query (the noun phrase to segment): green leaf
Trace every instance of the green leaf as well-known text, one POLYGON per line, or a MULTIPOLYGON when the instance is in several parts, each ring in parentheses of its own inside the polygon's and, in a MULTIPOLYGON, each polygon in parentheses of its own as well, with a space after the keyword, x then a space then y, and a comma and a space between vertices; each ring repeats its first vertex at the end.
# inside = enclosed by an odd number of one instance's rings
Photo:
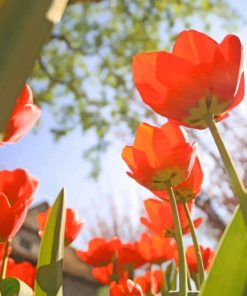
POLYGON ((109 290, 108 286, 106 286, 99 288, 97 291, 97 296, 108 296, 109 294, 109 290))
POLYGON ((166 280, 168 286, 168 290, 176 290, 177 278, 176 264, 175 266, 174 262, 171 262, 166 268, 165 272, 166 280))
POLYGON ((211 269, 202 290, 200 296, 224 295, 225 296, 247 296, 247 236, 245 224, 241 213, 239 207, 234 214, 231 222, 227 228, 220 242, 216 256, 211 269))
POLYGON ((52 208, 48 218, 41 244, 37 268, 36 282, 35 287, 35 296, 55 296, 62 295, 62 270, 64 251, 64 241, 65 213, 65 195, 63 189, 58 196, 52 208))
POLYGON ((9 296, 33 296, 33 292, 31 288, 26 284, 20 280, 16 278, 12 277, 11 277, 4 279, 0 284, 0 295, 9 296))
POLYGON ((0 132, 4 130, 8 119, 15 104, 17 98, 34 65, 35 61, 39 55, 43 44, 47 41, 47 37, 57 17, 56 12, 56 5, 59 7, 66 4, 68 0, 61 0, 57 1, 53 0, 24 0, 20 1, 12 0, 0 1, 0 42, 1 46, 0 57, 0 70, 1 107, 0 128, 0 132))

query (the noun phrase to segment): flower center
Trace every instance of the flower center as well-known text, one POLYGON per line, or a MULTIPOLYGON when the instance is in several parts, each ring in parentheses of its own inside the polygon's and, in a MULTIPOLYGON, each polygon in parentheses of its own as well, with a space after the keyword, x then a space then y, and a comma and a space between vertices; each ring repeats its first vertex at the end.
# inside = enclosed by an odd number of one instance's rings
POLYGON ((184 181, 181 175, 181 169, 177 168, 173 168, 171 169, 167 169, 163 171, 160 171, 155 174, 152 179, 152 184, 153 190, 166 190, 168 180, 172 186, 177 185, 183 182, 184 181))
POLYGON ((188 124, 193 127, 193 126, 203 128, 207 128, 207 124, 205 123, 204 118, 208 113, 215 115, 213 116, 223 115, 227 110, 227 108, 229 104, 230 103, 226 101, 224 104, 223 102, 219 100, 217 96, 212 95, 208 94, 206 94, 204 98, 198 101, 198 104, 194 107, 189 109, 188 111, 189 115, 186 117, 184 121, 188 124))

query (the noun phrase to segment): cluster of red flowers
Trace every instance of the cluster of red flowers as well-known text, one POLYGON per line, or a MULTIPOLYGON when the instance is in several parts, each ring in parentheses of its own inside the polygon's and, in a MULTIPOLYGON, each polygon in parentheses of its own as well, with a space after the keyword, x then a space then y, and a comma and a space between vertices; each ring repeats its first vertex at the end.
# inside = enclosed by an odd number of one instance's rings
MULTIPOLYGON (((0 243, 13 237, 20 228, 24 221, 28 207, 31 203, 38 186, 38 180, 27 171, 22 169, 17 169, 13 171, 8 171, 6 170, 0 171, 0 201, 2 210, 0 217, 0 243)), ((8 121, 5 130, 1 133, 0 146, 19 141, 23 135, 30 130, 40 116, 40 110, 37 106, 33 104, 31 89, 26 85, 17 101, 13 111, 8 121)))
MULTIPOLYGON (((144 232, 138 241, 130 243, 123 243, 117 237, 107 240, 100 238, 94 238, 89 242, 87 251, 78 250, 77 255, 82 261, 92 266, 92 274, 102 285, 110 285, 110 290, 114 291, 118 289, 125 291, 126 294, 117 294, 113 291, 111 295, 137 295, 131 290, 126 292, 127 287, 135 287, 139 292, 138 284, 145 295, 151 292, 155 295, 163 289, 165 284, 164 279, 164 274, 162 269, 163 263, 166 267, 169 263, 178 265, 178 260, 176 243, 174 237, 170 237, 152 234, 144 232), (133 276, 136 269, 147 271, 138 276, 133 276), (127 283, 131 283, 132 279, 132 284, 128 285, 127 283), (135 286, 132 286, 134 281, 135 286)), ((189 245, 186 251, 187 265, 192 276, 198 272, 197 263, 194 247, 189 245)), ((214 253, 211 248, 205 248, 201 246, 203 261, 205 269, 208 270, 214 253)))
MULTIPOLYGON (((205 270, 209 268, 213 253, 211 249, 200 246, 193 241, 194 245, 188 246, 185 253, 179 244, 182 240, 182 235, 192 234, 192 239, 202 219, 198 218, 192 221, 190 216, 195 198, 199 195, 203 179, 203 174, 195 144, 189 142, 185 133, 179 125, 201 129, 207 127, 211 121, 219 121, 228 116, 228 112, 240 103, 244 94, 244 76, 242 66, 242 46, 237 36, 229 35, 219 44, 207 36, 194 30, 190 30, 180 33, 171 54, 165 51, 139 54, 134 58, 133 65, 134 82, 144 102, 160 115, 168 118, 168 122, 157 128, 147 123, 142 123, 137 130, 134 145, 124 147, 122 156, 130 170, 129 176, 151 191, 155 196, 144 201, 147 217, 141 217, 140 222, 147 227, 147 232, 143 233, 138 241, 124 244, 118 237, 107 240, 100 238, 94 238, 89 242, 88 251, 77 251, 79 258, 93 267, 92 274, 101 283, 109 286, 110 296, 133 295, 155 295, 162 291, 168 291, 171 284, 168 275, 173 265, 180 268, 181 257, 186 259, 189 273, 196 282, 201 267, 198 258, 199 251, 205 270), (139 275, 135 271, 145 270, 145 274, 139 275)), ((22 225, 26 216, 27 210, 33 199, 38 186, 38 180, 27 171, 22 169, 17 169, 12 171, 4 170, 0 171, 0 268, 2 276, 7 255, 11 251, 8 246, 9 240, 15 235, 22 225)), ((16 104, 4 131, 0 135, 0 147, 20 140, 32 127, 40 116, 40 110, 33 102, 30 88, 25 86, 16 104)), ((29 262, 18 263, 9 258, 6 275, 17 277, 33 287, 36 270, 29 262)), ((66 209, 65 245, 70 244, 78 235, 84 224, 84 220, 78 220, 73 209, 66 209)), ((42 237, 50 210, 41 214, 37 217, 40 227, 40 236, 42 237)), ((176 269, 174 278, 176 283, 176 269)))
MULTIPOLYGON (((131 171, 127 174, 153 193, 156 197, 145 200, 144 204, 148 217, 141 217, 140 221, 148 228, 149 232, 142 235, 139 241, 132 243, 122 243, 117 237, 107 241, 100 238, 95 238, 90 241, 87 251, 77 251, 78 256, 84 261, 93 266, 92 273, 101 283, 110 285, 110 295, 155 295, 164 289, 168 283, 164 280, 170 260, 179 264, 177 232, 177 225, 174 218, 177 214, 181 229, 181 234, 185 235, 201 224, 201 218, 189 222, 194 200, 199 195, 203 179, 203 173, 194 143, 190 144, 185 133, 179 125, 201 129, 208 127, 210 120, 219 121, 228 116, 228 112, 240 103, 244 94, 244 76, 242 66, 242 47, 239 39, 233 35, 229 35, 219 44, 206 35, 193 30, 181 32, 178 37, 171 53, 164 51, 138 54, 134 57, 133 66, 134 82, 144 102, 148 105, 157 113, 167 118, 168 122, 157 128, 147 123, 143 123, 138 127, 133 145, 124 147, 122 156, 131 171), (147 265, 149 270, 143 275, 134 277, 134 270, 140 267, 144 269, 147 265), (164 264, 166 269, 162 270, 164 264)), ((185 254, 189 272, 192 278, 196 279, 195 274, 199 272, 199 263, 194 245, 187 247, 185 254)), ((213 250, 197 245, 205 270, 208 270, 213 254, 213 250)))
MULTIPOLYGON (((18 231, 22 225, 25 219, 29 205, 32 203, 36 191, 38 187, 38 180, 30 174, 27 170, 21 169, 16 169, 12 171, 5 170, 0 171, 0 204, 1 208, 0 223, 0 269, 2 272, 3 264, 3 260, 5 260, 5 256, 11 252, 11 247, 8 247, 8 242, 18 231)), ((26 85, 19 97, 7 123, 5 130, 2 132, 0 140, 0 147, 12 143, 19 141, 32 127, 38 119, 40 115, 40 110, 37 106, 33 104, 32 93, 30 87, 26 85)), ((25 282, 33 288, 36 271, 35 267, 30 262, 23 262, 17 263, 12 259, 8 259, 6 271, 6 276, 19 278, 25 282)))
MULTIPOLYGON (((33 200, 39 184, 38 180, 34 177, 26 170, 18 168, 12 171, 6 170, 0 171, 0 204, 1 208, 0 223, 0 269, 2 277, 15 277, 23 281, 31 287, 34 288, 36 269, 30 262, 16 262, 12 259, 7 257, 11 252, 11 247, 9 247, 9 242, 16 234, 21 227, 25 220, 28 208, 33 200), (7 259, 6 274, 3 274, 4 263, 7 259)), ((30 87, 26 85, 19 97, 7 123, 5 130, 0 135, 0 147, 8 144, 17 142, 30 130, 39 118, 41 112, 38 106, 33 104, 32 93, 30 87)), ((67 209, 65 233, 65 244, 70 245, 78 235, 84 224, 84 220, 78 220, 75 212, 71 209, 67 209)), ((41 213, 38 218, 40 226, 40 234, 44 229, 49 211, 46 213, 41 213)))

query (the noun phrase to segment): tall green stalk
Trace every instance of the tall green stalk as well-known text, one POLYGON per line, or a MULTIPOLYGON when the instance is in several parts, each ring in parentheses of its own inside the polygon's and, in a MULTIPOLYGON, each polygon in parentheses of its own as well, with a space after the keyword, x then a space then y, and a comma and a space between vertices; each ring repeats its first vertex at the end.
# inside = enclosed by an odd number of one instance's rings
POLYGON ((8 256, 9 240, 7 240, 6 242, 5 240, 4 252, 3 256, 1 269, 0 274, 0 280, 1 282, 4 278, 5 279, 7 269, 8 257, 8 256))
POLYGON ((232 159, 225 145, 217 127, 214 118, 212 114, 207 114, 204 119, 208 126, 213 137, 222 159, 224 163, 225 168, 229 176, 230 181, 234 195, 235 195, 239 202, 242 213, 246 226, 247 228, 247 194, 244 185, 237 172, 236 168, 232 159))
POLYGON ((172 188, 170 183, 168 182, 166 185, 166 187, 171 205, 173 214, 174 225, 175 229, 175 236, 177 244, 179 260, 179 296, 186 296, 188 295, 187 276, 187 267, 185 253, 183 243, 182 233, 182 229, 181 225, 175 196, 172 188))
POLYGON ((189 224, 190 230, 195 252, 197 261, 199 278, 199 284, 201 285, 204 279, 204 269, 202 257, 199 243, 197 237, 195 227, 191 217, 189 209, 187 203, 183 203, 183 205, 187 219, 189 224))

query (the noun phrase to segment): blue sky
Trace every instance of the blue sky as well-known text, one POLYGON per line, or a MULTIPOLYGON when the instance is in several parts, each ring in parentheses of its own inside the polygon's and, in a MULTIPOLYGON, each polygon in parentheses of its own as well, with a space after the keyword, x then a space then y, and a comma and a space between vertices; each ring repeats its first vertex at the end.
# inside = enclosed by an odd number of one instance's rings
MULTIPOLYGON (((83 245, 90 234, 89 228, 95 223, 95 217, 98 215, 105 217, 110 216, 110 209, 106 205, 108 198, 114 197, 114 204, 118 211, 117 215, 124 218, 127 212, 128 217, 132 217, 134 227, 138 228, 138 224, 140 207, 140 201, 144 198, 151 197, 149 193, 138 185, 125 174, 126 167, 121 159, 121 149, 125 144, 118 140, 116 144, 102 157, 103 169, 99 181, 95 182, 87 178, 89 172, 90 166, 82 157, 82 153, 86 146, 92 139, 92 132, 87 135, 82 135, 79 128, 56 143, 53 139, 49 131, 53 124, 53 120, 48 109, 43 109, 41 125, 37 132, 32 132, 28 134, 18 143, 14 145, 9 145, 0 149, 0 163, 1 169, 13 169, 19 167, 26 168, 35 176, 40 180, 40 187, 36 197, 35 204, 45 201, 52 203, 62 187, 65 186, 67 191, 67 206, 71 207, 77 210, 80 216, 86 219, 87 221, 83 237, 77 241, 77 245, 83 245)), ((247 51, 247 44, 246 25, 236 33, 241 39, 246 53, 247 51)), ((238 11, 244 11, 247 5, 245 0, 235 0, 233 4, 238 11)), ((219 41, 223 38, 226 32, 212 30, 212 37, 219 41)), ((128 143, 132 142, 131 135, 128 143)))

